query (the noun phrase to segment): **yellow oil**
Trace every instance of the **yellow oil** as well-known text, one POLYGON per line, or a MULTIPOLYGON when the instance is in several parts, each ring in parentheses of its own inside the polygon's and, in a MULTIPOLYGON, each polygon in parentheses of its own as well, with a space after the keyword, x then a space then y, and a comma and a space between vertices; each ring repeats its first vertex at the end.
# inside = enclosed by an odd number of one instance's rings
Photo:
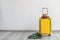
POLYGON ((39 33, 42 34, 51 34, 51 19, 49 17, 43 18, 41 17, 39 20, 39 33))

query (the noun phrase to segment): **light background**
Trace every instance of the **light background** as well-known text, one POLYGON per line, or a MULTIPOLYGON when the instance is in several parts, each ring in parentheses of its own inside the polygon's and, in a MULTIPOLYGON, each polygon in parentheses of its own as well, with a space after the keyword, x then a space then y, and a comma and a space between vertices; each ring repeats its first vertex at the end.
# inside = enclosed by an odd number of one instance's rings
POLYGON ((45 7, 49 9, 48 11, 50 11, 48 13, 52 21, 52 30, 60 30, 60 0, 0 0, 0 30, 38 30, 39 28, 39 18, 40 18, 42 14, 42 10, 41 9, 45 7))

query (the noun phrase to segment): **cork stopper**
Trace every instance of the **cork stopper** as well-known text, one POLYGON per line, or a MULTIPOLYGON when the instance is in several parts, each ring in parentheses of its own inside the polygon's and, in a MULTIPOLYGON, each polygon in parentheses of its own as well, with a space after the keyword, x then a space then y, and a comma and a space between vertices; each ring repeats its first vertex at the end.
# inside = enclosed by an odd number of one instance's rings
POLYGON ((44 18, 49 17, 48 14, 48 8, 42 8, 42 12, 43 16, 42 17, 44 18))

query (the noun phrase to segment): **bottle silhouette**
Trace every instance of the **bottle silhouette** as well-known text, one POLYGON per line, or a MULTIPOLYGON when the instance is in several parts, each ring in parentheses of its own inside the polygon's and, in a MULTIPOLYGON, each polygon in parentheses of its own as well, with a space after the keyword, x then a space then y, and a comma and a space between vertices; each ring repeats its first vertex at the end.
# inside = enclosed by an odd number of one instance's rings
POLYGON ((48 15, 48 8, 42 8, 42 15, 39 19, 39 33, 42 34, 49 34, 50 37, 51 33, 51 19, 48 15))

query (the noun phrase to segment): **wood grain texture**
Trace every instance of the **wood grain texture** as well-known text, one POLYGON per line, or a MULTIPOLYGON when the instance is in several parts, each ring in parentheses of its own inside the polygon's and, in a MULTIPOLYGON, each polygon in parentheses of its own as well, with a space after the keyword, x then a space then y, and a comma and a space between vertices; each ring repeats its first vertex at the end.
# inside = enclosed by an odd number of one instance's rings
POLYGON ((44 36, 40 39, 28 39, 28 35, 29 37, 32 33, 33 34, 37 32, 0 32, 0 40, 60 40, 60 32, 52 32, 51 36, 50 37, 48 36, 44 36))

